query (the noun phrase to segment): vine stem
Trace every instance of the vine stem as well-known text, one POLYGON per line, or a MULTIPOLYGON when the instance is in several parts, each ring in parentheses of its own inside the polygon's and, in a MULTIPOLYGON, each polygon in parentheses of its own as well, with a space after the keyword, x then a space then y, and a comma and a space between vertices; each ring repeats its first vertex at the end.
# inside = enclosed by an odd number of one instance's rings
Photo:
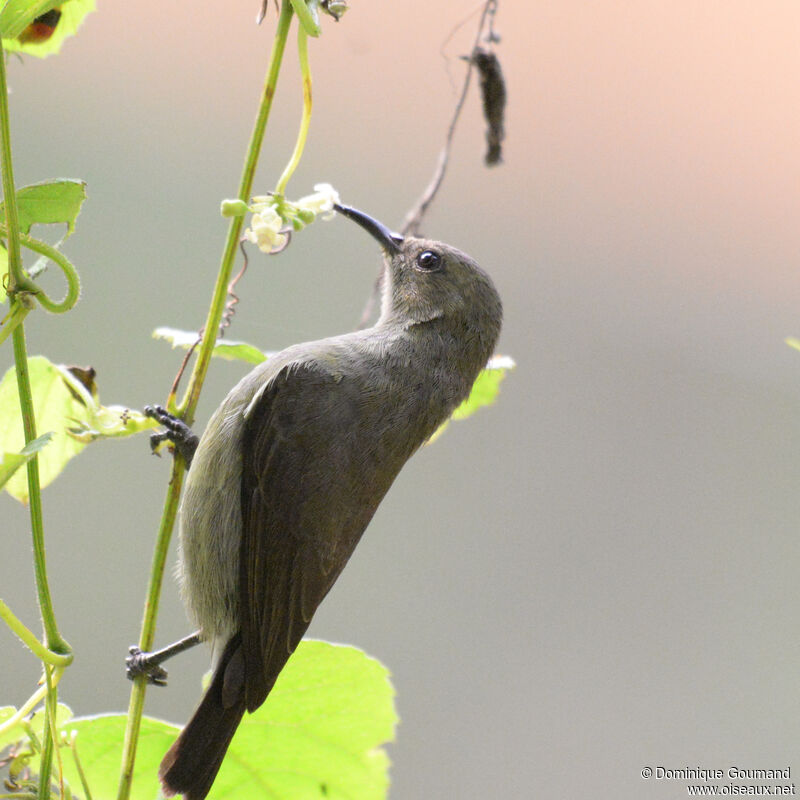
POLYGON ((51 666, 44 664, 44 677, 47 689, 45 700, 43 735, 44 739, 39 776, 37 800, 49 800, 51 792, 51 783, 52 763, 54 754, 58 761, 58 771, 59 797, 64 797, 63 784, 63 769, 60 754, 57 747, 56 716, 57 710, 57 692, 52 680, 51 666))
MULTIPOLYGON (((182 403, 175 409, 188 425, 192 424, 201 389, 207 372, 227 297, 227 289, 244 221, 243 217, 232 217, 197 358, 182 403)), ((160 594, 168 548, 178 509, 178 504, 185 471, 183 458, 176 454, 162 514, 162 518, 155 546, 139 644, 140 650, 147 651, 153 647, 160 594)), ((281 7, 259 108, 246 155, 237 197, 247 203, 251 195, 253 181, 276 88, 293 12, 289 0, 284 0, 281 7)), ((146 690, 146 675, 134 679, 131 693, 123 748, 121 772, 117 800, 128 800, 131 790, 137 745, 146 690)))
MULTIPOLYGON (((227 289, 245 218, 238 216, 231 218, 228 234, 198 356, 186 393, 178 410, 184 421, 191 425, 199 396, 208 368, 227 297, 227 289)), ((289 0, 284 0, 281 6, 273 47, 260 105, 248 149, 241 177, 238 198, 247 204, 251 195, 254 176, 277 83, 293 11, 289 0)))
POLYGON ((276 186, 275 194, 280 196, 284 195, 289 180, 300 162, 304 149, 310 124, 313 103, 312 98, 312 83, 310 67, 308 56, 308 35, 303 25, 298 25, 298 51, 303 90, 303 111, 300 128, 293 153, 276 186))
MULTIPOLYGON (((19 223, 12 160, 5 55, 0 40, 0 170, 2 178, 7 234, 8 267, 9 273, 7 292, 11 299, 12 307, 17 301, 14 294, 29 288, 30 281, 24 276, 21 260, 19 223)), ((27 471, 36 586, 47 648, 52 651, 68 654, 71 650, 58 631, 47 578, 38 457, 34 456, 26 465, 27 471)), ((26 445, 36 438, 35 414, 30 383, 24 326, 21 322, 13 328, 12 338, 19 398, 26 445)), ((46 800, 50 795, 49 776, 51 772, 54 745, 51 729, 45 728, 40 767, 39 799, 46 800)), ((54 709, 57 699, 57 688, 49 678, 49 665, 44 665, 47 677, 47 709, 54 709)))
POLYGON ((6 288, 7 293, 10 297, 28 282, 22 271, 19 232, 19 222, 14 181, 10 135, 8 96, 4 50, 0 40, 0 167, 4 194, 5 216, 8 232, 6 244, 8 253, 8 284, 6 288))
MULTIPOLYGON (((31 521, 34 557, 34 569, 40 609, 45 633, 45 642, 48 649, 57 653, 68 654, 72 651, 58 631, 47 576, 41 497, 38 463, 36 454, 27 464, 30 515, 31 521)), ((24 325, 20 324, 14 330, 12 336, 18 387, 26 445, 36 438, 36 427, 28 367, 27 354, 24 325)))

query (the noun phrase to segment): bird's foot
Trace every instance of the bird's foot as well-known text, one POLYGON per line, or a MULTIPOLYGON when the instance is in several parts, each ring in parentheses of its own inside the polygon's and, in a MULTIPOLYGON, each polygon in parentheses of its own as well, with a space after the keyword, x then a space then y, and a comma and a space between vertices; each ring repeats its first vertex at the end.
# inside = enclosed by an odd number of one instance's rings
POLYGON ((126 673, 128 678, 132 680, 141 675, 146 675, 148 683, 159 686, 166 686, 168 674, 166 670, 160 665, 159 661, 152 658, 155 654, 143 652, 138 646, 131 646, 129 649, 129 654, 126 658, 126 673))
POLYGON ((144 412, 145 416, 155 419, 166 430, 151 434, 150 439, 151 449, 155 454, 159 446, 165 441, 171 442, 184 459, 187 469, 190 465, 199 442, 199 437, 183 421, 166 411, 161 405, 145 406, 144 412))

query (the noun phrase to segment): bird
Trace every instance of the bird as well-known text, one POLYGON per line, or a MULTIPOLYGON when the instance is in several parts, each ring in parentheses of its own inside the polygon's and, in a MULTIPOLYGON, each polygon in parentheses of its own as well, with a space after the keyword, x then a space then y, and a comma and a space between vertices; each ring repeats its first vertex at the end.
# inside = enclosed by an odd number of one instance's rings
POLYGON ((466 397, 495 348, 502 324, 502 303, 489 275, 467 254, 447 244, 422 237, 400 235, 360 210, 336 203, 335 210, 367 231, 381 245, 384 274, 380 316, 372 327, 288 347, 257 366, 234 386, 214 413, 199 441, 184 424, 158 407, 147 410, 168 428, 162 435, 177 441, 190 465, 180 509, 179 576, 183 601, 198 632, 153 655, 130 648, 129 676, 144 672, 152 683, 163 683, 167 674, 159 665, 164 658, 203 640, 212 650, 212 679, 197 708, 162 761, 158 774, 166 797, 181 794, 188 800, 202 800, 209 792, 242 716, 264 703, 318 607, 339 576, 384 496, 406 462, 439 428, 466 397))

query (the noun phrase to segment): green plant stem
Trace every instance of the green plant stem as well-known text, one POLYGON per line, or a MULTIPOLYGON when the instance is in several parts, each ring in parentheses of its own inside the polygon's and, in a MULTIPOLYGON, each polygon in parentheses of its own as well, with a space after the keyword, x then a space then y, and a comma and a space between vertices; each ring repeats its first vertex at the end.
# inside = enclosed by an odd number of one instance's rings
POLYGON ((5 64, 5 54, 0 39, 0 167, 5 205, 5 215, 8 228, 7 244, 9 277, 6 289, 9 296, 24 288, 28 281, 22 270, 19 234, 19 225, 13 169, 9 119, 8 94, 5 64))
MULTIPOLYGON (((172 476, 165 501, 161 523, 151 565, 151 572, 147 598, 145 605, 139 647, 144 651, 152 650, 160 594, 168 547, 177 512, 184 469, 183 459, 176 454, 172 476)), ((134 679, 130 697, 123 748, 123 755, 120 782, 118 789, 118 800, 127 800, 130 795, 138 741, 147 683, 146 676, 139 676, 134 679)))
MULTIPOLYGON (((231 218, 227 237, 199 352, 185 395, 179 409, 186 424, 192 423, 203 382, 206 376, 227 296, 227 289, 245 218, 238 216, 231 218)), ((285 0, 281 6, 270 62, 259 108, 248 148, 237 197, 247 204, 251 195, 254 176, 275 91, 292 16, 292 6, 285 0)))
POLYGON ((35 635, 16 617, 6 603, 0 599, 0 617, 9 627, 38 658, 47 664, 62 667, 68 666, 73 661, 73 653, 64 654, 51 651, 39 641, 35 635))
MULTIPOLYGON (((34 456, 27 464, 29 496, 29 507, 33 539, 34 567, 39 602, 45 633, 45 639, 48 649, 70 653, 69 647, 58 632, 47 579, 38 460, 38 456, 34 456)), ((18 386, 26 444, 36 438, 35 420, 29 376, 24 328, 20 323, 14 330, 12 336, 18 386)), ((50 775, 53 752, 53 743, 49 729, 45 727, 40 769, 39 800, 47 800, 50 796, 50 775)), ((51 688, 49 682, 46 702, 49 708, 51 688)), ((50 667, 45 663, 45 672, 50 667)))
MULTIPOLYGON (((203 382, 207 372, 225 305, 232 268, 243 225, 243 217, 233 217, 230 221, 229 229, 198 355, 184 398, 178 410, 188 425, 192 423, 203 382)), ((144 651, 150 650, 153 645, 160 593, 168 548, 177 512, 184 471, 184 460, 176 454, 151 566, 151 572, 140 637, 139 647, 144 651)), ((254 176, 276 87, 293 11, 289 1, 285 0, 282 4, 259 108, 247 152, 240 182, 238 198, 247 203, 251 194, 254 176)), ((118 800, 127 800, 130 796, 136 752, 147 683, 145 675, 134 679, 130 699, 123 750, 120 782, 117 796, 118 800)))
POLYGON ((37 795, 37 800, 49 800, 51 787, 50 786, 54 745, 50 729, 50 704, 46 699, 45 706, 45 714, 43 734, 43 744, 38 779, 39 779, 37 795))
POLYGON ((289 180, 300 162, 304 149, 310 124, 313 103, 312 98, 312 83, 307 43, 308 35, 303 25, 298 25, 298 51, 303 89, 303 111, 300 128, 293 153, 276 186, 275 194, 283 197, 289 180))
MULTIPOLYGON (((51 779, 53 755, 57 754, 55 729, 57 708, 57 689, 52 680, 51 667, 45 664, 44 673, 47 689, 47 694, 45 700, 45 713, 43 731, 43 746, 39 773, 38 800, 49 800, 51 792, 51 779)), ((59 769, 59 797, 63 797, 63 770, 59 769)))
MULTIPOLYGON (((29 507, 32 531, 35 575, 40 609, 45 633, 45 642, 48 649, 56 653, 69 654, 72 650, 59 633, 52 604, 47 575, 41 497, 38 464, 38 456, 34 456, 27 464, 29 499, 29 507)), ((36 427, 28 367, 24 325, 20 324, 15 329, 12 336, 18 387, 23 423, 26 444, 36 439, 36 427)))
POLYGON ((69 744, 78 774, 81 782, 85 797, 85 800, 92 800, 92 796, 84 770, 77 751, 75 738, 74 735, 69 744))
MULTIPOLYGON (((0 161, 7 228, 8 275, 7 292, 12 299, 17 292, 30 290, 31 283, 23 273, 21 261, 19 224, 11 148, 7 84, 5 66, 5 56, 0 39, 0 161)), ((34 557, 34 571, 47 648, 58 653, 70 653, 70 649, 59 633, 55 618, 47 577, 38 462, 38 457, 34 456, 27 464, 30 512, 34 557)), ((26 445, 36 438, 35 414, 29 376, 24 324, 20 323, 13 328, 12 336, 17 382, 26 445)), ((44 800, 50 797, 49 777, 51 769, 54 744, 50 729, 45 729, 40 771, 39 797, 44 800)), ((44 668, 48 679, 47 702, 49 708, 55 708, 55 688, 50 680, 49 667, 46 663, 44 668)))

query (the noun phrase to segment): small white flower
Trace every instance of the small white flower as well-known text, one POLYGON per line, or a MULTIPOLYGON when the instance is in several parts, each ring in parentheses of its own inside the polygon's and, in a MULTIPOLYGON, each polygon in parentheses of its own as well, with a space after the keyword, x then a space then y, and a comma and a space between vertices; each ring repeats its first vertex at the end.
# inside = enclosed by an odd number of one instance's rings
POLYGON ((269 253, 276 249, 280 249, 286 244, 287 238, 286 234, 281 232, 284 222, 273 206, 265 204, 258 211, 254 211, 249 228, 245 231, 244 236, 247 240, 257 245, 262 252, 269 253))
POLYGON ((334 205, 340 203, 339 193, 329 183, 321 183, 314 186, 315 192, 302 198, 296 202, 296 206, 306 211, 310 211, 316 215, 323 215, 321 219, 330 220, 335 216, 334 205))

